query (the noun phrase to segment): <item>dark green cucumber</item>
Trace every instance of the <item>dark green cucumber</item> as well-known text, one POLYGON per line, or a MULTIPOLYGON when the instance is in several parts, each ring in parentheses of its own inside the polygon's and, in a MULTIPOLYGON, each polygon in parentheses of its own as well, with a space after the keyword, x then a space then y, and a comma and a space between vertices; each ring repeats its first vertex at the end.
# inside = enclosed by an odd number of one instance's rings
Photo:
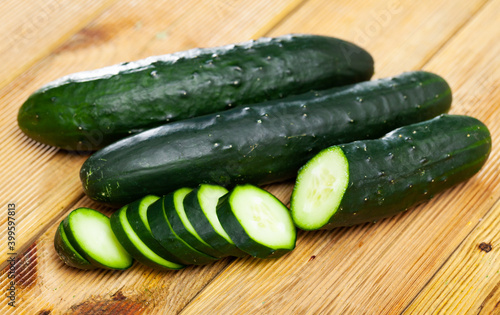
POLYGON ((69 241, 67 237, 63 227, 63 223, 61 222, 56 232, 54 239, 54 246, 56 251, 61 259, 66 265, 77 268, 90 270, 96 268, 96 266, 92 265, 89 261, 79 254, 73 246, 69 241))
POLYGON ((128 205, 127 205, 114 212, 110 219, 111 227, 116 237, 121 244, 133 258, 145 265, 155 269, 164 270, 175 270, 182 269, 184 265, 172 262, 163 258, 157 254, 139 237, 130 224, 127 218, 127 213, 128 205))
POLYGON ((164 210, 169 207, 175 207, 176 193, 185 193, 181 190, 167 194, 149 206, 147 213, 148 220, 150 225, 153 236, 158 240, 160 244, 166 248, 170 252, 175 254, 179 261, 186 265, 190 264, 199 265, 207 264, 215 261, 218 259, 197 250, 191 246, 177 235, 173 229, 171 224, 164 210))
POLYGON ((290 214, 287 207, 280 201, 270 193, 262 189, 252 185, 237 185, 232 191, 221 198, 217 207, 217 215, 222 226, 237 246, 238 248, 255 257, 264 258, 277 258, 282 256, 295 248, 296 236, 296 230, 290 214))
MULTIPOLYGON (((196 231, 191 222, 192 218, 187 216, 183 202, 185 198, 193 189, 189 188, 181 188, 175 191, 175 195, 174 206, 165 208, 165 213, 171 225, 173 230, 177 235, 180 238, 197 250, 216 258, 221 258, 227 256, 227 255, 208 244, 196 231)), ((193 222, 196 222, 196 218, 194 218, 193 222)))
POLYGON ((491 148, 491 136, 486 126, 475 118, 465 116, 443 115, 430 120, 402 127, 391 132, 379 139, 359 141, 327 148, 314 157, 299 171, 291 201, 291 209, 294 222, 299 228, 308 230, 328 229, 374 221, 394 215, 458 183, 468 179, 479 171, 488 158, 491 148))
POLYGON ((127 219, 134 231, 141 240, 143 242, 156 254, 166 260, 174 263, 181 264, 181 263, 174 253, 169 252, 153 237, 149 223, 147 219, 147 211, 149 206, 161 198, 154 195, 148 195, 129 204, 126 213, 127 219))
POLYGON ((119 141, 95 153, 83 164, 80 174, 84 190, 91 199, 110 204, 123 205, 148 194, 161 195, 181 187, 195 187, 201 183, 211 183, 228 187, 241 183, 265 184, 295 177, 297 170, 318 152, 328 146, 363 139, 379 137, 398 127, 432 118, 449 110, 451 103, 451 91, 445 80, 435 74, 419 71, 404 73, 395 77, 366 82, 319 92, 313 92, 278 100, 266 102, 176 122, 159 127, 119 141))
POLYGON ((308 91, 312 89, 323 89, 368 80, 373 74, 373 60, 369 53, 354 44, 335 38, 311 35, 288 35, 275 38, 264 38, 239 44, 213 48, 197 49, 125 63, 97 70, 78 73, 66 76, 48 84, 32 94, 21 107, 18 116, 18 124, 23 132, 37 141, 69 150, 95 150, 122 138, 165 123, 219 111, 235 106, 254 103, 308 91))
POLYGON ((109 218, 103 214, 95 210, 83 207, 73 210, 62 222, 64 231, 70 243, 78 253, 93 265, 100 268, 119 270, 123 270, 132 266, 133 260, 129 253, 124 249, 114 234, 111 227, 109 218))
POLYGON ((221 186, 215 185, 203 184, 187 194, 184 200, 184 208, 186 215, 189 219, 198 235, 207 243, 225 256, 230 256, 243 257, 247 255, 246 253, 237 248, 233 241, 220 224, 216 211, 219 198, 228 193, 227 189, 221 186))

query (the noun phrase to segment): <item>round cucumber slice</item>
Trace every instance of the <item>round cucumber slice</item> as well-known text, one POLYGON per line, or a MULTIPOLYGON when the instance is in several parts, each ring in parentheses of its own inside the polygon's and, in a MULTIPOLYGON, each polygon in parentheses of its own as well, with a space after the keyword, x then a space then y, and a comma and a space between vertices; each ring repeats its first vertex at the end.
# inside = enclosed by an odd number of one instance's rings
POLYGON ((217 205, 220 198, 229 192, 227 189, 219 185, 201 184, 198 188, 194 190, 185 197, 184 202, 184 207, 186 214, 197 233, 205 242, 226 256, 245 257, 247 254, 238 248, 230 237, 222 227, 216 212, 217 205))
POLYGON ((294 225, 290 214, 286 206, 270 193, 258 187, 249 184, 237 186, 227 195, 222 198, 217 208, 217 214, 223 227, 237 246, 242 250, 255 257, 264 258, 277 258, 294 249, 296 241, 296 229, 294 225))
POLYGON ((76 250, 73 246, 69 241, 67 237, 63 227, 63 223, 61 222, 58 227, 55 234, 54 241, 54 246, 56 251, 61 259, 66 265, 77 268, 82 269, 94 269, 97 267, 93 265, 79 253, 76 250))
POLYGON ((134 231, 127 218, 127 212, 128 206, 124 206, 114 213, 113 214, 110 219, 111 227, 114 233, 121 244, 135 259, 142 263, 155 269, 168 270, 175 270, 182 269, 184 265, 175 263, 167 260, 158 255, 145 244, 134 231))
POLYGON ((157 241, 170 252, 175 254, 178 259, 185 265, 190 264, 201 265, 210 263, 215 261, 218 259, 197 250, 187 243, 175 233, 169 220, 164 210, 169 207, 174 207, 175 194, 180 192, 175 191, 164 196, 149 206, 147 213, 148 220, 151 228, 152 233, 157 241))
POLYGON ((72 211, 63 221, 63 227, 69 241, 80 254, 92 264, 97 267, 111 269, 123 270, 132 266, 133 260, 129 253, 122 246, 112 231, 109 218, 103 214, 95 210, 87 208, 79 208, 72 211))
POLYGON ((147 218, 147 211, 150 205, 160 199, 160 197, 152 195, 148 195, 128 205, 126 213, 127 219, 134 231, 140 239, 140 240, 156 254, 165 260, 182 265, 181 261, 175 256, 175 254, 168 251, 154 238, 147 218))

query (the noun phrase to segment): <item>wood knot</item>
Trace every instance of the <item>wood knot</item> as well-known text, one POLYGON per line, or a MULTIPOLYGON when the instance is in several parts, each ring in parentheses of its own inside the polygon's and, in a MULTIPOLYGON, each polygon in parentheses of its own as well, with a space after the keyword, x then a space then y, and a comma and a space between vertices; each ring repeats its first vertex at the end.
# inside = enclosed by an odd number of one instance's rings
POLYGON ((492 246, 491 243, 487 243, 484 242, 480 243, 478 247, 479 247, 480 250, 485 252, 487 253, 491 251, 492 250, 492 246))

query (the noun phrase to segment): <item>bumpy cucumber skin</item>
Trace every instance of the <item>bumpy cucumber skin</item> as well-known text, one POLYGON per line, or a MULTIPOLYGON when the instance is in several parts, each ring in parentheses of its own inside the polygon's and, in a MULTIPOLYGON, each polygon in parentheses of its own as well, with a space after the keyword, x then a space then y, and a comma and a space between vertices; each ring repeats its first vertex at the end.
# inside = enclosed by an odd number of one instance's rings
POLYGON ((165 214, 164 208, 167 207, 174 206, 173 197, 173 192, 164 196, 154 203, 149 206, 147 216, 153 235, 160 243, 163 246, 170 252, 174 254, 182 264, 189 265, 202 265, 214 262, 218 259, 198 251, 189 245, 183 240, 178 237, 173 230, 169 221, 165 214))
POLYGON ((93 265, 86 259, 82 256, 76 250, 71 244, 68 244, 64 241, 63 236, 65 234, 62 221, 56 232, 54 239, 54 246, 56 251, 63 262, 67 265, 75 268, 89 270, 96 269, 97 267, 93 265))
POLYGON ((443 115, 431 120, 399 128, 380 139, 354 142, 340 146, 349 163, 349 183, 338 209, 322 229, 328 229, 374 221, 397 214, 423 201, 430 199, 436 194, 471 177, 480 170, 488 158, 491 148, 491 136, 486 126, 478 120, 469 116, 443 115))
POLYGON ((110 218, 110 222, 113 232, 119 241, 122 245, 129 253, 134 259, 147 266, 154 269, 166 271, 171 270, 178 270, 186 267, 180 263, 177 268, 170 268, 166 266, 157 263, 151 260, 143 254, 129 238, 120 221, 120 211, 127 211, 128 206, 124 206, 117 211, 112 214, 110 218))
POLYGON ((274 249, 257 242, 250 237, 244 229, 234 214, 230 200, 231 194, 235 190, 221 197, 217 207, 217 215, 221 224, 226 232, 239 249, 247 253, 253 257, 262 258, 278 258, 293 250, 295 246, 295 240, 294 243, 294 247, 290 248, 284 248, 274 249))
POLYGON ((139 208, 144 198, 156 198, 160 199, 160 197, 149 195, 140 199, 129 204, 126 213, 127 218, 132 228, 142 241, 154 252, 161 257, 169 261, 179 264, 182 264, 175 255, 167 251, 153 236, 150 230, 145 226, 139 213, 139 208))
POLYGON ((314 89, 322 89, 369 80, 373 73, 373 60, 369 53, 354 44, 335 38, 311 35, 288 35, 275 38, 265 38, 235 45, 191 50, 113 66, 97 70, 73 74, 50 83, 33 93, 21 107, 18 116, 18 124, 23 132, 37 141, 65 149, 82 151, 95 150, 122 138, 165 123, 219 111, 235 106, 279 98, 285 95, 302 93, 314 89))
POLYGON ((432 118, 449 110, 451 103, 451 91, 445 80, 434 74, 420 71, 404 73, 396 77, 359 83, 354 85, 300 95, 238 108, 168 124, 119 141, 93 154, 82 166, 80 175, 84 190, 91 199, 112 205, 122 205, 148 194, 163 194, 181 187, 195 187, 201 183, 219 184, 228 188, 240 183, 264 184, 294 178, 298 169, 323 148, 360 139, 377 138, 398 127, 432 118))
POLYGON ((203 240, 222 253, 226 256, 244 257, 248 255, 236 247, 236 245, 230 243, 223 237, 216 232, 202 210, 198 197, 199 186, 187 195, 184 201, 184 207, 187 215, 196 231, 203 240))

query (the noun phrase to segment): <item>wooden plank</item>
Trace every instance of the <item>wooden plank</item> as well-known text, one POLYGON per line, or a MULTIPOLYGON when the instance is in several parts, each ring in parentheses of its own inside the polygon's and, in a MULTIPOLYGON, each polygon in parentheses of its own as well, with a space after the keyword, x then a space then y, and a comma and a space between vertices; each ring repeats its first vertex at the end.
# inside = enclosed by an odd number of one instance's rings
MULTIPOLYGON (((53 247, 53 238, 58 224, 54 224, 25 251, 17 255, 18 260, 15 266, 16 314, 26 313, 31 314, 46 312, 53 314, 59 314, 69 312, 76 314, 171 314, 178 313, 189 300, 214 277, 218 274, 220 269, 228 263, 226 259, 207 266, 189 267, 180 271, 160 272, 136 263, 131 269, 123 272, 116 272, 103 270, 89 271, 84 271, 66 266, 58 257, 53 247)), ((75 203, 74 207, 89 206, 110 215, 110 209, 90 202, 85 199, 75 203)), ((5 269, 0 278, 1 288, 8 288, 9 280, 5 269)), ((0 308, 1 314, 7 314, 12 308, 2 301, 0 308)))
POLYGON ((64 41, 112 4, 116 0, 98 1, 91 2, 85 1, 51 0, 34 0, 29 2, 23 1, 3 1, 0 10, 0 16, 4 17, 0 26, 0 55, 2 59, 0 66, 0 89, 36 62, 48 54, 57 46, 64 41))
MULTIPOLYGON (((251 260, 236 260, 213 281, 183 310, 183 314, 196 314, 205 309, 212 309, 217 313, 270 313, 393 314, 401 312, 414 298, 500 197, 498 170, 500 165, 500 151, 494 147, 488 163, 474 178, 438 196, 433 200, 399 216, 379 222, 347 229, 337 229, 330 232, 300 233, 296 250, 279 261, 268 262, 251 260)), ((451 2, 437 1, 415 4, 405 3, 400 11, 405 17, 396 16, 390 20, 401 24, 389 24, 381 35, 368 39, 367 45, 377 61, 379 76, 394 74, 404 69, 421 67, 434 52, 439 52, 424 68, 439 73, 449 80, 455 96, 452 113, 468 113, 482 120, 489 126, 494 139, 500 138, 500 127, 495 123, 500 117, 498 82, 500 78, 498 54, 499 23, 495 13, 500 9, 500 1, 492 1, 471 19, 480 4, 462 3, 452 8, 451 2), (402 49, 394 45, 394 38, 405 38, 402 49), (408 49, 426 42, 427 51, 408 49), (384 40, 391 41, 392 48, 379 43, 384 40), (440 14, 439 8, 447 7, 446 13, 440 14), (461 5, 470 5, 467 10, 461 5)), ((337 22, 342 28, 351 26, 349 11, 362 16, 371 10, 355 6, 352 10, 344 7, 338 18, 334 14, 328 19, 323 17, 329 14, 328 4, 310 1, 272 32, 285 32, 293 25, 305 25, 307 33, 328 28, 333 34, 337 22)), ((471 305, 475 301, 463 300, 463 304, 471 305)))
POLYGON ((500 202, 498 202, 478 224, 471 234, 464 241, 445 264, 420 293, 413 303, 404 311, 408 314, 477 314, 481 311, 485 314, 500 313, 500 252, 497 247, 500 242, 500 202))
POLYGON ((487 1, 483 0, 471 1, 462 1, 444 0, 419 2, 404 0, 395 0, 385 1, 371 0, 367 1, 353 0, 340 2, 335 1, 309 0, 306 4, 301 6, 299 10, 278 25, 269 34, 274 35, 292 32, 314 33, 335 36, 349 40, 365 48, 374 56, 375 64, 375 77, 382 77, 398 74, 402 72, 421 68, 430 57, 434 55, 447 40, 457 32, 487 1))
MULTIPOLYGON (((250 4, 243 1, 221 2, 221 8, 216 10, 218 18, 206 14, 207 10, 214 7, 209 3, 192 0, 171 2, 167 5, 155 1, 145 2, 119 2, 77 34, 57 48, 54 53, 9 84, 0 91, 0 102, 8 105, 0 109, 0 122, 5 127, 0 132, 1 139, 8 139, 0 149, 0 155, 8 160, 0 165, 0 187, 4 204, 15 200, 22 209, 17 219, 22 235, 17 244, 21 249, 31 242, 51 223, 58 219, 63 211, 83 195, 78 174, 81 165, 86 157, 61 151, 35 143, 22 134, 16 125, 16 116, 19 107, 29 94, 43 84, 68 73, 96 68, 111 64, 184 49, 236 42, 248 39, 290 4, 288 0, 276 1, 270 6, 266 1, 255 1, 250 4)), ((6 250, 2 249, 0 258, 5 266, 6 250)), ((5 224, 7 217, 0 217, 0 224, 5 224)), ((0 231, 0 237, 5 237, 5 231, 0 231)))

